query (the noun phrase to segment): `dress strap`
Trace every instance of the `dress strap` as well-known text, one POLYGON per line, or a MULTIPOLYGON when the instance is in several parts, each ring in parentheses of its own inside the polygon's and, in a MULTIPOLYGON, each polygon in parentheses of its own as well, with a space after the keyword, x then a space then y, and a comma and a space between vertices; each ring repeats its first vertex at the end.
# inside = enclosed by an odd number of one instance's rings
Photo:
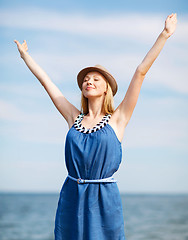
POLYGON ((108 183, 106 182, 110 183, 113 182, 117 182, 117 180, 112 177, 113 176, 107 178, 99 179, 91 179, 93 180, 83 179, 79 178, 77 179, 73 177, 68 174, 68 177, 73 180, 77 182, 78 184, 83 183, 98 183, 103 182, 108 183))

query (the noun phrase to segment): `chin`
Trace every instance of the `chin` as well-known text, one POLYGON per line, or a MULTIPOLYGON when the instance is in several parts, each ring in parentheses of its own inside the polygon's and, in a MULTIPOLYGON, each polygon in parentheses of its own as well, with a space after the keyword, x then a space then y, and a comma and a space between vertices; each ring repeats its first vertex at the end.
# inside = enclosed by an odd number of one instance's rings
POLYGON ((102 97, 102 94, 98 93, 95 93, 95 94, 91 92, 88 91, 88 92, 83 93, 84 97, 87 98, 100 97, 102 97))
POLYGON ((83 96, 87 97, 85 98, 89 98, 98 97, 92 94, 87 94, 83 96))

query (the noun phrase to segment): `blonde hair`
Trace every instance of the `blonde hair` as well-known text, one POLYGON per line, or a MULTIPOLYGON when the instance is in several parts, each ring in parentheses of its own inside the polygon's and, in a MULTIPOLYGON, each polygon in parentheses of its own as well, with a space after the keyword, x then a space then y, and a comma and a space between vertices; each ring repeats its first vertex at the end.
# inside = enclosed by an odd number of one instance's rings
MULTIPOLYGON (((102 109, 105 114, 112 114, 114 111, 114 102, 112 90, 110 85, 108 81, 105 78, 107 85, 107 89, 106 94, 104 99, 103 108, 104 109, 102 109)), ((88 100, 83 94, 83 92, 81 92, 81 112, 85 114, 87 114, 89 112, 88 105, 88 100)))

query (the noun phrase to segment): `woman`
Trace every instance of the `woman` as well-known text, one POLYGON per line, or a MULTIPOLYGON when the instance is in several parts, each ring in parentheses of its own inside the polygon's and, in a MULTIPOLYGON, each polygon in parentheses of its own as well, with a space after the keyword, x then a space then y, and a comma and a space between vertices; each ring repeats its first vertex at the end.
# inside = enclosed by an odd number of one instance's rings
POLYGON ((77 76, 78 85, 82 92, 82 113, 67 100, 43 70, 36 64, 27 51, 28 49, 26 41, 22 44, 15 40, 22 59, 23 59, 29 68, 42 84, 52 100, 56 107, 66 120, 69 126, 69 130, 66 137, 65 150, 65 158, 68 175, 62 187, 60 194, 56 213, 54 234, 56 240, 125 240, 124 225, 122 206, 120 195, 115 179, 111 176, 118 170, 122 156, 122 151, 121 142, 123 138, 124 130, 130 119, 136 104, 142 84, 146 74, 162 49, 166 41, 175 32, 177 20, 176 14, 172 14, 167 17, 163 31, 160 34, 155 43, 142 62, 137 68, 124 98, 120 105, 114 111, 113 102, 113 97, 117 91, 117 85, 116 81, 110 73, 103 67, 99 65, 82 69, 77 76))

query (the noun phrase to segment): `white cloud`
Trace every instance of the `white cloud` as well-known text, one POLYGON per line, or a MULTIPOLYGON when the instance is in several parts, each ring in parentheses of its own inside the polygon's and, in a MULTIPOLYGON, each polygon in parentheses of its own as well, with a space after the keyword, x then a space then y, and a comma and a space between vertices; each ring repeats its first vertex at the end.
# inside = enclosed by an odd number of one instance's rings
MULTIPOLYGON (((127 83, 127 89, 136 68, 142 60, 146 54, 141 55, 140 53, 126 54, 115 54, 111 55, 103 53, 100 57, 99 54, 93 55, 79 55, 79 54, 68 56, 70 55, 62 55, 46 53, 32 53, 31 55, 36 62, 43 68, 54 82, 59 83, 64 82, 66 85, 69 81, 70 87, 71 90, 74 86, 76 91, 77 86, 76 78, 78 73, 83 67, 92 66, 96 64, 100 64, 106 67, 117 80, 118 83, 127 83)), ((185 67, 187 62, 187 57, 185 53, 180 56, 181 52, 178 48, 173 50, 173 52, 168 52, 159 57, 160 59, 155 62, 147 74, 144 84, 147 84, 147 87, 153 89, 155 85, 162 86, 166 87, 176 92, 187 94, 188 92, 188 85, 186 76, 188 76, 188 69, 185 67)), ((3 60, 1 57, 0 61, 3 60)), ((7 63, 8 65, 8 58, 7 63)))
POLYGON ((123 142, 124 142, 124 147, 132 148, 139 147, 147 147, 145 148, 154 147, 173 147, 177 149, 186 149, 188 145, 187 133, 188 129, 188 123, 187 119, 179 119, 173 120, 169 118, 165 120, 161 118, 157 119, 153 117, 148 118, 144 117, 138 119, 134 121, 134 124, 130 122, 129 127, 127 124, 127 129, 125 130, 125 134, 123 142))
POLYGON ((35 161, 34 160, 28 161, 29 160, 5 161, 4 162, 0 161, 0 169, 2 170, 1 174, 0 189, 2 191, 15 191, 28 192, 32 191, 37 192, 60 192, 61 187, 67 175, 67 171, 65 166, 65 162, 63 160, 59 161, 53 159, 53 161, 43 161, 39 160, 35 161))
MULTIPOLYGON (((123 141, 123 148, 148 147, 173 147, 181 149, 187 149, 187 138, 188 122, 186 117, 178 117, 176 112, 172 109, 184 108, 185 103, 184 100, 174 98, 154 99, 143 99, 137 111, 138 106, 137 105, 130 121, 125 129, 123 141), (175 116, 172 119, 169 115, 175 116), (155 111, 150 110, 155 108, 155 111)), ((0 118, 4 120, 12 121, 11 126, 7 125, 0 129, 0 133, 3 135, 8 135, 13 137, 16 139, 20 139, 31 142, 53 143, 60 144, 65 141, 65 137, 68 130, 68 124, 60 114, 56 114, 44 111, 43 113, 29 113, 12 103, 1 101, 0 104, 1 113, 0 118)))
POLYGON ((150 160, 151 161, 146 161, 141 158, 136 161, 131 161, 125 157, 122 162, 118 171, 113 175, 118 181, 118 186, 121 192, 126 192, 135 193, 133 192, 141 193, 145 192, 156 193, 188 193, 187 174, 187 165, 179 160, 175 162, 171 162, 169 163, 168 159, 164 159, 157 161, 154 155, 150 160))
MULTIPOLYGON (((154 87, 153 83, 159 85, 163 85, 168 88, 175 91, 184 93, 188 94, 188 85, 186 76, 188 76, 188 69, 183 65, 187 60, 187 56, 180 56, 182 57, 181 61, 183 66, 175 64, 177 62, 169 59, 170 58, 176 58, 173 53, 169 53, 164 56, 160 58, 161 62, 158 62, 153 65, 146 76, 147 79, 149 74, 150 80, 148 80, 148 86, 154 87)), ((59 81, 66 81, 66 76, 68 73, 75 72, 75 79, 77 74, 85 65, 86 61, 89 62, 87 66, 94 65, 99 61, 98 59, 100 57, 98 55, 86 55, 64 56, 48 55, 48 56, 40 54, 42 55, 37 55, 36 57, 45 67, 49 71, 50 75, 59 81), (66 68, 65 73, 61 70, 66 68), (54 71, 55 67, 57 69, 54 71), (57 76, 58 72, 60 74, 57 76)), ((100 62, 105 63, 106 68, 111 70, 110 71, 116 78, 118 82, 125 82, 129 83, 132 77, 137 66, 141 61, 144 57, 139 54, 125 54, 117 55, 113 54, 113 61, 110 54, 103 54, 100 59, 100 62)), ((178 55, 177 51, 174 53, 178 55)), ((72 78, 74 75, 72 73, 72 78)))
MULTIPOLYGON (((125 158, 121 164, 119 170, 114 174, 114 178, 118 180, 118 185, 120 192, 160 192, 175 192, 179 193, 184 192, 188 192, 187 179, 187 170, 185 166, 178 163, 171 163, 163 161, 163 164, 152 160, 149 162, 144 162, 141 158, 140 162, 133 162, 129 161, 125 158)), ((0 186, 0 191, 15 191, 28 192, 32 191, 37 192, 60 192, 62 186, 67 176, 67 170, 64 160, 55 160, 51 161, 39 160, 36 161, 32 160, 16 160, 18 161, 10 160, 8 161, 0 162, 1 177, 0 186)))
POLYGON ((173 147, 177 149, 187 149, 188 143, 187 135, 188 129, 188 124, 187 115, 185 111, 187 103, 186 99, 182 99, 173 97, 155 98, 150 98, 142 96, 139 100, 135 108, 132 116, 126 128, 123 143, 125 148, 146 147, 173 147))
MULTIPOLYGON (((55 53, 43 52, 43 45, 36 53, 33 47, 31 55, 46 71, 54 82, 64 84, 68 82, 69 86, 66 85, 66 93, 62 88, 62 93, 76 106, 80 100, 79 91, 77 95, 72 92, 77 89, 76 82, 76 75, 81 68, 99 63, 105 66, 125 88, 119 89, 116 98, 118 102, 122 101, 136 67, 146 54, 145 50, 147 46, 152 46, 158 34, 162 31, 166 16, 159 14, 138 14, 134 13, 96 17, 86 15, 66 14, 55 11, 31 8, 7 9, 0 8, 0 26, 6 29, 21 30, 25 35, 25 30, 30 32, 39 30, 35 36, 35 41, 41 40, 47 46, 53 44, 51 31, 60 35, 70 33, 73 37, 73 45, 79 49, 80 43, 86 48, 84 53, 73 52, 69 54, 63 52, 63 47, 58 42, 55 53), (100 41, 101 53, 87 54, 87 37, 100 41), (111 54, 105 44, 110 37, 117 46, 118 52, 111 54), (132 44, 123 46, 121 51, 119 43, 125 41, 135 44, 135 51, 130 55, 128 47, 134 49, 132 44), (43 33, 48 33, 48 38, 46 38, 43 33)), ((8 78, 5 84, 1 83, 1 92, 9 99, 18 95, 26 99, 25 104, 21 104, 17 101, 0 100, 0 119, 3 123, 0 128, 0 135, 10 139, 27 141, 33 143, 63 144, 69 126, 60 114, 41 107, 41 101, 46 93, 39 87, 35 87, 30 83, 19 85, 19 81, 11 85, 8 78), (32 104, 25 107, 29 98, 32 104)), ((169 147, 179 150, 187 150, 187 137, 188 123, 186 114, 184 114, 187 104, 184 99, 168 98, 145 98, 141 95, 131 119, 125 131, 122 145, 124 149, 142 147, 148 148, 153 147, 169 147), (182 108, 182 114, 178 114, 182 108)), ((187 94, 188 90, 187 78, 188 74, 187 68, 188 30, 188 16, 178 16, 178 23, 176 32, 168 41, 161 54, 147 75, 142 88, 152 89, 160 86, 165 87, 178 93, 187 94)), ((53 161, 29 161, 0 162, 2 172, 1 179, 4 184, 0 186, 1 190, 27 190, 29 185, 29 190, 48 191, 59 190, 66 174, 66 170, 63 166, 64 162, 53 161), (36 178, 32 178, 34 172, 36 178)), ((187 191, 185 172, 179 162, 169 168, 168 164, 158 165, 150 164, 150 166, 144 161, 139 164, 131 163, 127 164, 123 156, 124 162, 119 172, 121 180, 120 190, 130 191, 133 189, 139 191, 146 190, 150 191, 157 190, 187 191), (159 182, 158 175, 162 176, 159 182), (138 182, 138 178, 143 180, 138 182)), ((24 66, 15 59, 17 52, 12 53, 8 47, 5 55, 0 55, 0 64, 11 72, 15 67, 19 74, 24 66)), ((20 156, 24 156, 24 150, 20 156)))
MULTIPOLYGON (((82 35, 97 35, 104 36, 119 37, 129 39, 135 39, 139 38, 139 41, 149 42, 155 35, 163 29, 166 16, 159 14, 146 14, 130 13, 107 16, 100 17, 98 16, 96 17, 71 13, 73 14, 65 14, 60 12, 43 10, 38 8, 31 8, 27 9, 24 8, 20 9, 0 9, 0 26, 7 27, 11 27, 25 29, 42 30, 63 32, 67 32, 82 35)), ((180 18, 178 21, 178 26, 176 40, 180 42, 186 42, 188 37, 188 24, 187 17, 184 18, 180 16, 180 18)))
MULTIPOLYGON (((67 14, 50 11, 45 11, 37 8, 23 9, 0 9, 0 26, 21 29, 34 30, 39 29, 73 33, 77 35, 83 35, 92 36, 96 39, 102 37, 115 37, 118 44, 118 39, 130 40, 142 44, 150 44, 161 30, 164 23, 164 16, 157 14, 153 15, 147 14, 143 15, 139 14, 114 15, 94 18, 84 15, 67 14)), ((71 52, 71 54, 61 54, 62 49, 57 53, 43 53, 43 51, 37 52, 32 51, 31 55, 46 71, 54 82, 59 83, 66 84, 66 93, 62 88, 62 93, 76 105, 80 99, 80 93, 76 81, 77 73, 84 67, 97 64, 98 63, 104 65, 112 74, 116 78, 118 83, 123 84, 126 88, 118 89, 118 101, 122 101, 137 66, 147 53, 142 51, 132 53, 110 54, 107 50, 99 54, 81 54, 71 52), (78 89, 78 94, 72 94, 72 91, 78 89)), ((188 89, 187 78, 188 74, 186 48, 187 50, 188 25, 187 16, 182 16, 178 22, 177 32, 169 41, 161 54, 159 61, 157 60, 147 75, 142 88, 152 89, 156 86, 163 88, 165 87, 178 93, 188 94, 188 89), (177 45, 180 43, 184 45, 177 45)), ((21 109, 18 105, 1 100, 0 103, 0 118, 15 123, 23 123, 19 126, 0 130, 4 134, 12 132, 16 138, 17 135, 28 141, 47 142, 62 142, 62 136, 58 130, 61 129, 68 129, 67 123, 61 118, 60 114, 53 115, 44 111, 44 113, 35 113, 21 109), (44 123, 44 119, 48 119, 48 123, 44 123), (23 134, 17 134, 18 130, 23 134)), ((186 146, 179 139, 185 139, 186 120, 180 118, 172 121, 170 123, 147 116, 142 119, 142 128, 140 128, 139 122, 131 129, 132 118, 125 133, 126 134, 130 128, 130 134, 128 146, 152 146, 150 145, 167 146, 186 146), (137 134, 135 126, 138 126, 141 138, 146 135, 143 141, 136 141, 131 132, 137 134), (174 125, 178 130, 173 130, 174 125), (160 127, 158 121, 162 121, 160 127)), ((46 93, 37 86, 37 89, 30 87, 30 84, 21 85, 9 83, 7 79, 7 84, 1 84, 2 90, 10 94, 14 94, 41 99, 46 93)), ((7 66, 14 64, 19 72, 20 67, 27 67, 15 64, 15 57, 9 53, 4 56, 0 55, 0 62, 7 66)), ((52 44, 51 37, 51 33, 46 40, 47 45, 52 44)), ((152 109, 154 102, 150 99, 150 106, 146 109, 152 109)), ((161 106, 164 106, 165 99, 162 99, 161 106)), ((33 99, 34 105, 39 106, 39 104, 33 99)), ((182 102, 178 106, 182 108, 182 102)))
POLYGON ((30 116, 23 111, 15 105, 14 104, 7 101, 1 100, 0 101, 0 110, 1 108, 0 115, 0 119, 3 120, 8 120, 16 122, 19 122, 32 121, 32 115, 30 116))
POLYGON ((62 116, 62 115, 58 114, 56 115, 52 113, 43 112, 39 113, 31 111, 26 112, 25 110, 18 106, 12 103, 6 101, 0 100, 0 119, 11 123, 11 125, 7 124, 7 126, 1 126, 0 131, 1 135, 10 136, 16 139, 20 139, 26 141, 33 142, 52 143, 56 143, 58 144, 63 142, 64 136, 68 129, 68 125, 62 116))
MULTIPOLYGON (((79 44, 78 36, 85 35, 99 39, 102 37, 114 37, 116 42, 123 39, 133 41, 135 46, 140 43, 144 50, 149 43, 151 47, 164 25, 164 16, 161 14, 141 14, 131 13, 124 15, 117 15, 98 17, 84 15, 66 14, 58 12, 32 8, 28 9, 22 9, 0 9, 0 26, 13 28, 49 30, 60 32, 67 32, 76 34, 75 44, 79 44)), ((98 63, 105 66, 116 78, 118 82, 129 83, 137 66, 145 56, 149 48, 145 52, 141 46, 139 52, 126 53, 127 46, 122 46, 122 54, 116 54, 114 53, 110 54, 108 49, 103 48, 101 55, 98 51, 96 54, 86 54, 87 46, 84 53, 74 53, 68 54, 63 52, 62 46, 58 45, 57 48, 58 53, 42 53, 43 49, 36 53, 32 50, 31 55, 47 72, 54 82, 60 83, 70 81, 70 83, 76 84, 76 77, 79 70, 85 66, 94 65, 98 63)), ((169 39, 164 49, 154 64, 146 75, 150 78, 147 83, 147 87, 153 88, 156 84, 163 86, 175 91, 186 94, 188 93, 188 87, 187 80, 188 72, 187 68, 188 62, 186 53, 188 49, 188 16, 179 16, 177 30, 174 35, 169 39)), ((15 64, 15 56, 6 53, 7 56, 1 55, 0 62, 7 66, 11 64, 15 64)), ((49 46, 53 43, 51 33, 45 40, 45 44, 49 46)), ((36 37, 43 38, 39 33, 36 37)), ((16 63, 19 71, 21 66, 16 63)), ((101 40, 101 46, 106 43, 101 40)))

